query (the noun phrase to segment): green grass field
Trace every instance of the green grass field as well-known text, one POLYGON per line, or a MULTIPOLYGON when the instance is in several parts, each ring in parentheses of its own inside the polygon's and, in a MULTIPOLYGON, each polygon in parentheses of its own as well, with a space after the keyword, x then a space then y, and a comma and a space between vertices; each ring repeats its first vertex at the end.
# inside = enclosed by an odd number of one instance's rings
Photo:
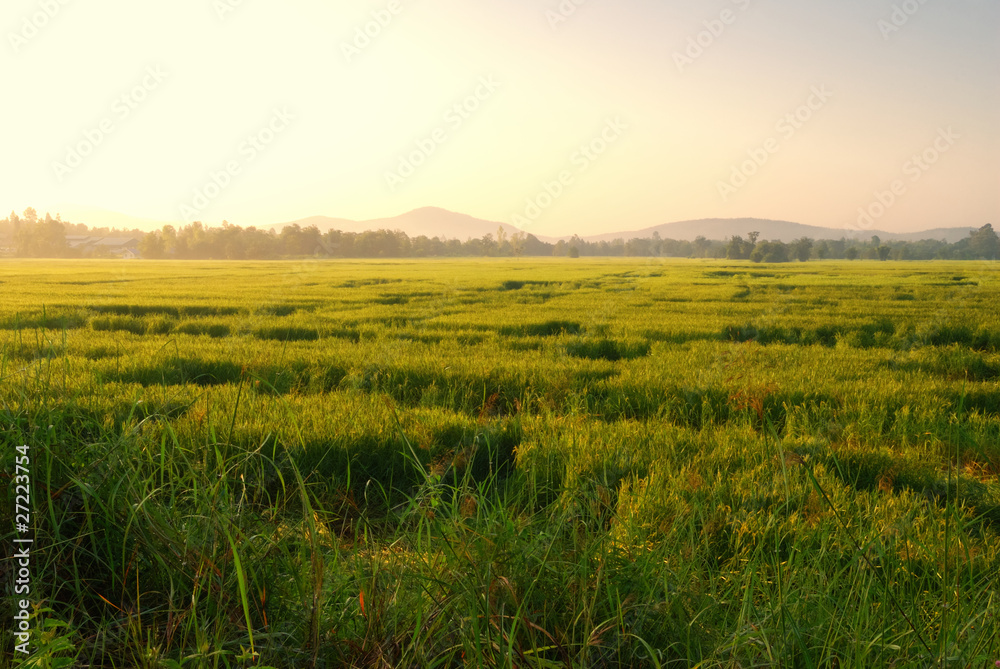
MULTIPOLYGON (((30 581, 36 634, 27 666, 153 667, 831 667, 991 667, 1000 657, 1000 277, 996 263, 817 262, 771 266, 736 261, 510 260, 466 261, 207 263, 192 262, 6 261, 0 265, 0 409, 4 517, 14 516, 16 446, 29 446, 34 538, 30 581)), ((14 617, 12 525, 0 530, 5 542, 0 666, 10 666, 14 617)))

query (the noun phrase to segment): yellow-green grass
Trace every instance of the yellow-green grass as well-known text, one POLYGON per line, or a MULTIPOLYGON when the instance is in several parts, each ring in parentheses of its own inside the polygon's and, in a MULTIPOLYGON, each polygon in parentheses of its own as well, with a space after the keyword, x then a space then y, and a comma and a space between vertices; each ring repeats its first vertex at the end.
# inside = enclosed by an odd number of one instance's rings
POLYGON ((14 473, 15 445, 31 446, 37 561, 32 565, 38 620, 62 623, 35 640, 39 667, 57 657, 95 666, 890 666, 983 666, 1000 658, 1000 625, 995 618, 1000 553, 1000 284, 995 263, 822 262, 774 266, 737 262, 588 259, 380 262, 6 262, 0 266, 0 327, 5 477, 14 473))

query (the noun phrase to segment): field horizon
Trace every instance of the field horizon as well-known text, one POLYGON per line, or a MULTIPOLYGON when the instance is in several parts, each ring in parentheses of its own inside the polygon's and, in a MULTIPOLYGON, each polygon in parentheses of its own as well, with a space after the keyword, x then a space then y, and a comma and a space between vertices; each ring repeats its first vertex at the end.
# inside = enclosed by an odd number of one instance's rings
MULTIPOLYGON (((745 235, 754 224, 764 239, 788 242, 805 236, 815 239, 866 239, 876 235, 887 241, 917 241, 926 239, 943 240, 954 243, 985 224, 945 226, 916 230, 885 230, 875 227, 875 220, 863 219, 849 222, 842 228, 748 216, 733 216, 728 218, 706 217, 699 219, 670 221, 636 230, 632 229, 589 231, 550 236, 534 230, 538 239, 548 242, 567 241, 576 236, 589 241, 651 237, 654 232, 665 238, 692 241, 701 234, 714 241, 726 241, 733 235, 745 235)), ((362 220, 319 214, 257 227, 278 232, 284 227, 298 225, 303 228, 314 225, 322 232, 333 230, 356 233, 383 230, 400 230, 412 237, 420 235, 462 240, 495 233, 500 226, 509 234, 530 233, 537 225, 521 227, 431 205, 426 205, 396 215, 362 220)), ((184 225, 183 221, 153 221, 110 211, 94 211, 86 208, 65 207, 57 210, 65 215, 66 219, 95 228, 151 232, 162 229, 164 225, 184 225)))

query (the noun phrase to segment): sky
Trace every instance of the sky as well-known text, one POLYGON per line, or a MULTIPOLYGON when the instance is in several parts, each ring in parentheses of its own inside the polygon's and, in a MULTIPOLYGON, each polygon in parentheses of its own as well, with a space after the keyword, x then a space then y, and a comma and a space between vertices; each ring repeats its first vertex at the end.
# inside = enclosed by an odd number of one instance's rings
POLYGON ((260 227, 320 215, 361 220, 393 216, 419 207, 437 206, 551 236, 636 230, 679 219, 759 217, 853 230, 919 231, 932 228, 1000 224, 1000 8, 996 0, 537 0, 171 0, 5 0, 0 11, 0 90, 5 91, 0 142, 0 212, 29 208, 92 225, 202 221, 260 227))

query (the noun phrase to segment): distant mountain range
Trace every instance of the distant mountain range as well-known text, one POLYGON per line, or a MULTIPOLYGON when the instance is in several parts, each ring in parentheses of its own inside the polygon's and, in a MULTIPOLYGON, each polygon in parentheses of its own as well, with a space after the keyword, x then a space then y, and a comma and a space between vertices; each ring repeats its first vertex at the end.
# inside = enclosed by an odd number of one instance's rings
POLYGON ((430 238, 437 237, 465 240, 469 238, 480 238, 487 234, 496 235, 498 228, 503 227, 508 235, 518 232, 518 228, 504 223, 489 221, 435 207, 423 207, 395 217, 359 221, 321 216, 316 216, 270 226, 268 227, 279 231, 284 227, 297 224, 301 227, 315 226, 322 232, 332 229, 348 232, 362 232, 370 230, 400 230, 411 238, 423 235, 430 238))
POLYGON ((735 235, 745 236, 752 231, 759 232, 762 240, 789 242, 804 237, 815 239, 837 240, 843 238, 865 240, 877 235, 882 241, 917 241, 926 239, 941 240, 954 243, 968 236, 976 228, 938 228, 921 232, 897 233, 872 229, 839 229, 806 225, 792 222, 749 218, 731 219, 704 219, 669 223, 634 231, 609 233, 588 237, 588 241, 609 241, 616 239, 648 238, 659 232, 660 238, 692 241, 699 235, 711 240, 726 240, 735 235))
MULTIPOLYGON (((820 227, 785 221, 749 218, 722 219, 712 218, 667 223, 638 230, 607 233, 582 237, 588 241, 610 241, 616 239, 650 238, 657 232, 661 238, 692 241, 699 235, 711 240, 726 240, 735 235, 745 236, 752 231, 759 232, 759 239, 788 242, 804 237, 815 239, 838 239, 842 238, 868 240, 875 234, 884 241, 916 241, 926 239, 942 240, 954 243, 968 236, 974 227, 937 228, 920 232, 898 233, 879 230, 843 229, 820 227)), ((411 237, 423 236, 463 240, 482 237, 487 234, 495 235, 501 226, 508 235, 518 232, 517 228, 505 223, 481 219, 435 207, 424 207, 393 217, 360 221, 318 216, 272 225, 266 228, 279 231, 286 226, 296 224, 302 227, 315 226, 322 232, 333 229, 349 232, 362 232, 368 230, 399 230, 411 237)), ((165 223, 131 217, 113 212, 74 209, 63 213, 63 219, 78 223, 84 223, 91 227, 112 227, 122 229, 157 229, 165 223)), ((535 235, 539 240, 552 243, 571 236, 558 237, 535 235)))
MULTIPOLYGON (((707 219, 673 222, 634 231, 613 232, 583 237, 586 241, 610 241, 616 239, 650 238, 657 232, 661 238, 692 241, 699 236, 712 240, 726 240, 735 235, 743 236, 752 231, 760 232, 760 239, 787 242, 804 237, 835 240, 841 238, 869 240, 874 234, 884 241, 916 241, 926 239, 943 240, 954 243, 968 236, 975 228, 939 228, 920 232, 896 233, 880 230, 840 229, 812 226, 792 222, 749 218, 731 219, 707 219)), ((411 237, 421 236, 460 239, 477 238, 489 233, 495 235, 499 227, 503 227, 508 235, 519 231, 516 227, 503 223, 485 220, 435 207, 424 207, 395 217, 361 221, 318 216, 270 226, 277 231, 288 225, 297 224, 303 227, 314 225, 322 232, 333 229, 349 232, 385 229, 402 231, 411 237)), ((539 240, 549 242, 571 238, 536 235, 539 240)))

